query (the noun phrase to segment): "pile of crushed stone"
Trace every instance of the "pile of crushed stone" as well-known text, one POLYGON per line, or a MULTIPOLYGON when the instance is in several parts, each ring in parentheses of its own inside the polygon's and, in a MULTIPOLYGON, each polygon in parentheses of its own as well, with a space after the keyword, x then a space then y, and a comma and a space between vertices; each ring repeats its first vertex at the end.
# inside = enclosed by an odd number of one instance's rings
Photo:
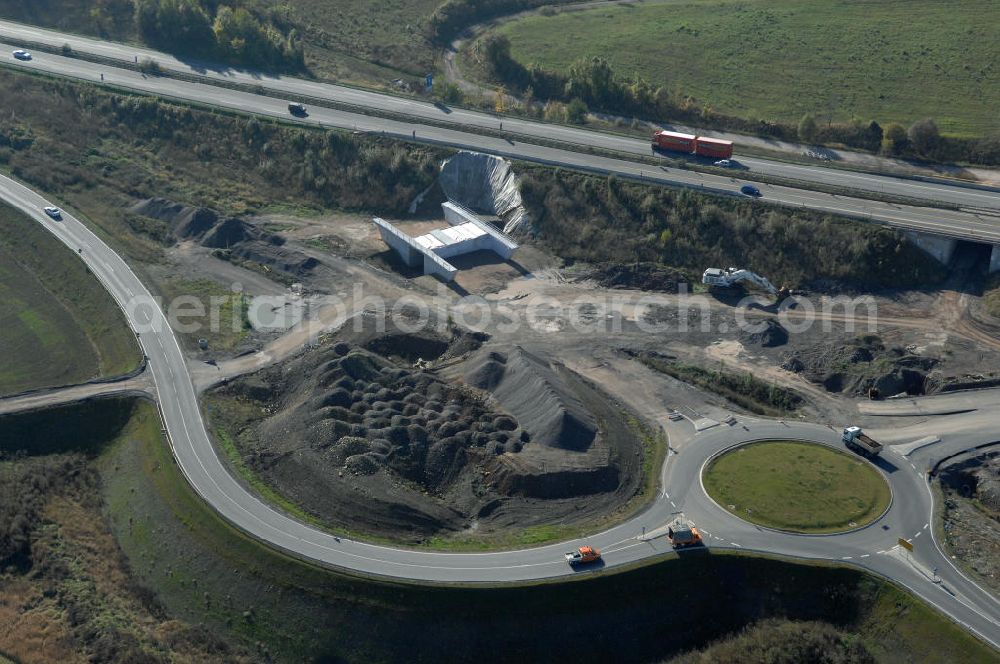
POLYGON ((597 422, 550 363, 518 346, 506 353, 492 351, 480 353, 467 362, 464 378, 467 384, 491 392, 502 407, 515 416, 534 441, 542 445, 566 450, 583 451, 590 446, 597 433, 597 422))

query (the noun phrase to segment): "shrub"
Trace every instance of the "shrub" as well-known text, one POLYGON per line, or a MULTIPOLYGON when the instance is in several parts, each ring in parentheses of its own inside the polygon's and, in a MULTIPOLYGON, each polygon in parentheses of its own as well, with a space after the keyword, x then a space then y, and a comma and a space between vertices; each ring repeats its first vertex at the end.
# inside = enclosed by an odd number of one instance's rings
POLYGON ((919 155, 929 156, 937 149, 940 137, 939 131, 937 126, 933 119, 927 118, 913 123, 907 132, 907 136, 911 144, 919 155))
POLYGON ((886 128, 882 144, 884 153, 895 155, 901 154, 906 151, 908 144, 908 139, 906 130, 898 123, 892 123, 886 128))
POLYGON ((588 109, 586 104, 579 98, 574 98, 566 108, 566 119, 573 124, 583 124, 586 120, 588 109))
POLYGON ((817 133, 817 122, 812 114, 807 113, 802 118, 799 123, 797 132, 799 139, 807 143, 811 143, 815 140, 817 133))

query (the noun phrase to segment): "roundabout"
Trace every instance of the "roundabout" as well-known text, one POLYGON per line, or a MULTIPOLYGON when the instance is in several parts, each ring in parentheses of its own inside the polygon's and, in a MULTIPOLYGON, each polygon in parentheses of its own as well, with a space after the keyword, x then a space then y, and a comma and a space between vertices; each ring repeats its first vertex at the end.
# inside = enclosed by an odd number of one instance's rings
POLYGON ((803 534, 836 534, 862 527, 880 518, 889 509, 892 495, 888 483, 872 465, 853 455, 810 442, 790 440, 772 440, 739 445, 711 458, 703 469, 702 484, 707 494, 721 507, 747 521, 770 529, 803 534))

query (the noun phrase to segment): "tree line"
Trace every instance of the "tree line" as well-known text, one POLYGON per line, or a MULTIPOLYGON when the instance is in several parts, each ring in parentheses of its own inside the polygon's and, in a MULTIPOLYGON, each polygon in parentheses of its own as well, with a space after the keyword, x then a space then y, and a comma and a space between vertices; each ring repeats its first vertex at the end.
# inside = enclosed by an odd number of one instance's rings
POLYGON ((427 36, 435 44, 446 45, 468 27, 489 19, 547 5, 565 4, 575 0, 445 0, 431 15, 427 25, 427 36))
POLYGON ((895 122, 883 128, 878 122, 856 119, 846 123, 818 123, 813 115, 807 113, 798 124, 740 118, 721 114, 689 97, 675 99, 663 85, 655 87, 640 77, 625 77, 616 72, 608 60, 598 57, 577 59, 565 72, 548 71, 535 64, 525 66, 511 56, 509 39, 504 35, 491 32, 480 38, 473 46, 473 53, 488 78, 502 84, 523 98, 527 107, 532 108, 537 100, 554 100, 568 103, 560 113, 548 115, 552 119, 579 123, 584 121, 589 109, 650 120, 667 118, 711 128, 737 131, 785 140, 819 144, 838 144, 893 156, 945 162, 969 162, 979 164, 1000 164, 1000 134, 979 139, 959 138, 942 135, 933 119, 921 119, 907 128, 895 122))
POLYGON ((146 42, 169 51, 214 57, 241 64, 272 68, 304 68, 303 47, 295 29, 282 23, 277 14, 264 15, 253 12, 245 7, 225 5, 209 0, 134 0, 137 30, 146 42))
POLYGON ((686 272, 689 280, 697 280, 706 267, 735 265, 751 267, 781 285, 825 290, 842 288, 905 287, 938 283, 945 271, 894 229, 835 217, 805 210, 785 210, 701 193, 633 183, 612 176, 608 178, 530 166, 521 177, 522 196, 538 241, 567 262, 601 263, 607 261, 630 264, 648 262, 671 266, 686 272))

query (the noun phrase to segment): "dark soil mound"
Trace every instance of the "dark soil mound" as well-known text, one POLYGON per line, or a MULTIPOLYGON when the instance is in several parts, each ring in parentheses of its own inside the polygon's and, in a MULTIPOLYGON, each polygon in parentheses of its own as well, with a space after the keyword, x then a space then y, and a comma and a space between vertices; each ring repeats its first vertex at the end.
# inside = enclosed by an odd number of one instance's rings
POLYGON ((488 391, 493 391, 500 383, 504 377, 506 369, 507 356, 501 353, 491 351, 474 361, 466 376, 466 380, 469 384, 488 391))
POLYGON ((283 247, 270 242, 260 241, 242 243, 236 246, 227 254, 225 249, 221 250, 219 257, 230 260, 234 259, 253 262, 297 278, 304 278, 310 275, 321 264, 318 260, 301 252, 283 247))
POLYGON ((419 334, 388 334, 372 340, 365 344, 366 349, 388 358, 399 358, 412 362, 419 360, 436 360, 448 351, 450 342, 442 337, 428 333, 419 334))
POLYGON ((216 212, 208 208, 187 206, 161 198, 151 198, 143 201, 133 206, 130 211, 134 213, 165 221, 170 225, 172 234, 179 239, 198 239, 214 227, 219 218, 216 212))
POLYGON ((229 218, 221 221, 205 233, 201 241, 201 245, 211 248, 227 248, 249 240, 257 239, 258 234, 253 228, 240 219, 236 218, 229 218))
MULTIPOLYGON (((642 482, 642 443, 620 414, 623 407, 560 365, 552 366, 521 351, 499 354, 483 353, 484 365, 501 364, 498 385, 515 393, 534 381, 532 398, 543 400, 555 413, 542 413, 543 406, 522 404, 534 427, 550 440, 547 444, 536 443, 517 413, 500 411, 489 397, 477 389, 448 381, 431 371, 395 362, 337 337, 282 364, 237 379, 208 395, 210 416, 228 430, 247 465, 285 497, 322 520, 360 532, 415 540, 474 527, 481 533, 558 522, 578 522, 611 513, 635 495, 642 482), (581 446, 586 450, 561 449, 558 445, 581 446), (559 399, 545 393, 563 391, 559 399)), ((461 377, 464 364, 450 364, 441 371, 461 377)), ((459 334, 453 346, 479 342, 459 334)), ((428 342, 392 339, 408 348, 428 342)))
POLYGON ((674 293, 678 292, 680 284, 690 282, 688 276, 682 271, 656 263, 646 262, 638 263, 604 263, 596 265, 592 270, 583 275, 580 279, 594 279, 601 286, 605 288, 612 288, 633 289, 674 293))
POLYGON ((740 331, 740 340, 745 344, 749 344, 765 347, 775 347, 783 345, 788 342, 788 332, 777 320, 769 319, 761 323, 754 324, 754 331, 740 331), (756 329, 761 326, 764 329, 756 329))
POLYGON ((465 375, 466 382, 478 388, 491 391, 502 406, 516 416, 535 441, 546 446, 569 450, 584 450, 592 443, 597 431, 596 421, 553 367, 546 361, 518 347, 506 355, 494 352, 486 353, 470 362, 465 375))
POLYGON ((781 366, 787 370, 802 374, 809 380, 822 386, 830 392, 845 392, 857 395, 865 395, 874 387, 882 396, 891 396, 899 394, 918 395, 934 392, 939 389, 939 382, 933 370, 939 363, 939 359, 912 354, 901 348, 885 348, 878 336, 868 335, 855 339, 851 343, 838 345, 820 344, 810 348, 799 349, 786 356, 781 366))
POLYGON ((448 383, 429 372, 404 368, 367 351, 352 347, 345 355, 342 341, 299 357, 283 369, 273 368, 234 381, 221 392, 257 403, 265 415, 242 435, 257 451, 249 456, 254 470, 277 481, 285 493, 294 494, 321 513, 333 498, 346 510, 376 531, 388 526, 409 529, 420 523, 430 532, 457 527, 464 518, 461 513, 446 509, 430 497, 462 493, 470 511, 479 512, 483 498, 470 491, 472 482, 481 478, 476 468, 503 454, 517 454, 530 439, 514 417, 492 410, 478 392, 448 383), (353 477, 366 488, 364 494, 348 491, 338 477, 353 477), (386 513, 380 514, 368 498, 386 501, 386 513), (307 472, 313 484, 303 484, 302 476, 295 473, 307 472), (411 522, 405 526, 396 520, 404 513, 411 522))

